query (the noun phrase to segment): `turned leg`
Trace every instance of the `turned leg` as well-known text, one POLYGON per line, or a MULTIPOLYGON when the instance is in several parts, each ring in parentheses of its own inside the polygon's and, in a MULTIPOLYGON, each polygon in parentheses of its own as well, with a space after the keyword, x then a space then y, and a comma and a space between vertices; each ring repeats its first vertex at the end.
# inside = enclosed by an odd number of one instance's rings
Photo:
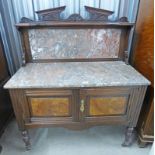
POLYGON ((128 146, 132 145, 133 142, 135 137, 135 131, 133 127, 128 127, 126 130, 125 135, 125 139, 122 145, 122 146, 126 147, 124 146, 128 146))
POLYGON ((31 148, 30 140, 29 136, 28 131, 24 130, 23 132, 22 130, 22 134, 23 140, 25 144, 26 150, 30 150, 31 148))

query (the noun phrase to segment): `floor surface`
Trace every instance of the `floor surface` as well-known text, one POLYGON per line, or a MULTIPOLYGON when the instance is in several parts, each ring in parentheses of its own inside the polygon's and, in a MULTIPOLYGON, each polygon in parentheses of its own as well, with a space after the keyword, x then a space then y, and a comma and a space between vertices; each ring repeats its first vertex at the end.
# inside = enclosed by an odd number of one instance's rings
POLYGON ((139 148, 136 141, 131 147, 122 147, 121 144, 124 138, 124 134, 125 127, 115 126, 105 126, 95 127, 88 129, 80 131, 74 131, 62 128, 53 128, 35 129, 31 129, 30 132, 32 147, 31 151, 25 151, 23 142, 15 120, 13 120, 8 126, 0 140, 0 144, 3 148, 0 155, 149 155, 150 149, 151 149, 151 145, 144 148, 139 148))

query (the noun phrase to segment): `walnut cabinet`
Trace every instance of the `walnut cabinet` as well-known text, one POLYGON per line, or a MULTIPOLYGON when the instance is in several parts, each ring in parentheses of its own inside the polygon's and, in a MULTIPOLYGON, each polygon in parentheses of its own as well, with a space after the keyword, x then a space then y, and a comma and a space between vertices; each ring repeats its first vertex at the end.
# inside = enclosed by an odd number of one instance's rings
POLYGON ((56 125, 60 124, 60 121, 65 121, 65 123, 69 123, 80 122, 80 121, 88 123, 95 122, 100 123, 104 120, 107 124, 110 121, 114 123, 118 121, 125 123, 127 120, 130 121, 131 110, 127 107, 131 107, 133 103, 132 98, 134 101, 133 91, 137 91, 139 94, 139 89, 143 88, 133 88, 127 87, 123 88, 109 88, 85 89, 81 89, 55 90, 51 89, 29 90, 10 90, 11 96, 16 94, 14 93, 21 93, 23 98, 20 99, 24 101, 21 105, 23 110, 24 116, 24 120, 26 123, 26 125, 32 126, 42 124, 46 125, 45 121, 50 121, 51 119, 51 124, 56 125), (106 120, 109 116, 110 117, 107 122, 106 120))
POLYGON ((144 94, 146 90, 145 85, 140 87, 120 87, 98 88, 68 89, 36 89, 10 90, 10 94, 12 98, 14 103, 14 107, 16 110, 16 115, 20 115, 19 122, 19 128, 23 129, 23 124, 27 127, 45 126, 54 125, 58 126, 63 124, 66 127, 73 124, 78 125, 82 122, 84 124, 91 125, 91 123, 100 124, 115 124, 119 123, 134 126, 138 117, 136 115, 140 109, 132 108, 136 106, 139 108, 140 100, 143 100, 144 94))
MULTIPOLYGON (((10 93, 12 100, 19 128, 24 136, 25 129, 32 128, 40 127, 59 126, 73 129, 76 128, 85 128, 90 127, 96 125, 111 124, 116 125, 114 124, 126 125, 129 127, 128 130, 136 126, 138 116, 147 86, 132 87, 130 86, 128 87, 118 87, 96 88, 68 89, 19 89, 21 90, 14 89, 10 90, 10 93)), ((129 145, 130 141, 129 138, 124 145, 129 145)), ((29 142, 26 143, 27 149, 29 146, 29 142)))

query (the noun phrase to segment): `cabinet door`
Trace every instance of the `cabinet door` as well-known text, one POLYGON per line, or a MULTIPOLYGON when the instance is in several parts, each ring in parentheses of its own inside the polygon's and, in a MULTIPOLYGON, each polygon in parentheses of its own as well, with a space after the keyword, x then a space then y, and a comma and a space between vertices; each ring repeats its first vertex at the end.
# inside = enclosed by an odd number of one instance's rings
POLYGON ((76 120, 75 111, 76 111, 73 92, 72 90, 46 90, 42 89, 44 90, 26 90, 25 92, 26 100, 26 104, 27 108, 25 109, 29 109, 27 113, 26 111, 27 115, 28 113, 27 118, 28 118, 32 121, 30 122, 36 121, 40 121, 38 122, 45 121, 50 121, 54 123, 56 121, 72 121, 76 120))
POLYGON ((113 120, 114 117, 117 122, 117 118, 119 120, 124 119, 124 121, 127 114, 127 109, 129 101, 130 95, 130 89, 126 88, 106 88, 104 89, 86 89, 80 90, 80 100, 81 98, 80 105, 80 116, 81 120, 90 121, 94 121, 96 122, 105 120, 107 117, 110 122, 111 118, 113 120))

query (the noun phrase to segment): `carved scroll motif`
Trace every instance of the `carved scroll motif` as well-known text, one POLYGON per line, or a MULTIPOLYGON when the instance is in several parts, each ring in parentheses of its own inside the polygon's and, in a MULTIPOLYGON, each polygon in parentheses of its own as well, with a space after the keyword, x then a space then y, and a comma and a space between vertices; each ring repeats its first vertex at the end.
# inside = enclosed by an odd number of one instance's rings
POLYGON ((67 20, 70 21, 84 21, 84 19, 78 14, 72 14, 72 16, 71 14, 67 20))
POLYGON ((20 21, 20 23, 30 23, 35 21, 26 17, 22 17, 20 21))
POLYGON ((128 18, 126 17, 122 17, 117 20, 115 21, 120 22, 128 22, 128 18))

